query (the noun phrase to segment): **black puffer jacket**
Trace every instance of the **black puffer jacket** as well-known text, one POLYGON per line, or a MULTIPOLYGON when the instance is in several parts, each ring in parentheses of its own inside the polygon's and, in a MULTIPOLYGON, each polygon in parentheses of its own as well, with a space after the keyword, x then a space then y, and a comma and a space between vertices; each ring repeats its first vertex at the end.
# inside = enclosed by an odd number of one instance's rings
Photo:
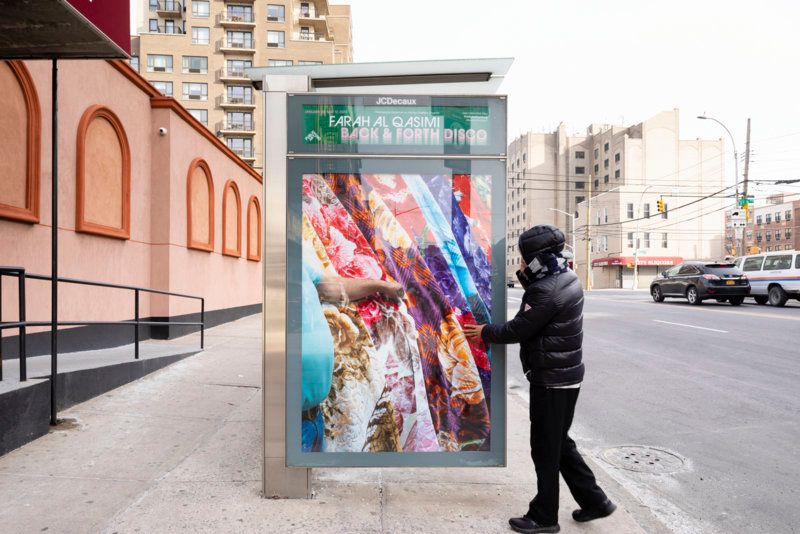
POLYGON ((536 386, 552 387, 578 384, 583 380, 584 368, 582 361, 582 327, 583 291, 577 275, 571 270, 563 273, 551 275, 528 284, 526 276, 519 276, 525 288, 520 310, 513 319, 502 325, 486 325, 482 331, 482 338, 486 343, 503 344, 520 343, 520 356, 523 368, 530 382, 536 386))

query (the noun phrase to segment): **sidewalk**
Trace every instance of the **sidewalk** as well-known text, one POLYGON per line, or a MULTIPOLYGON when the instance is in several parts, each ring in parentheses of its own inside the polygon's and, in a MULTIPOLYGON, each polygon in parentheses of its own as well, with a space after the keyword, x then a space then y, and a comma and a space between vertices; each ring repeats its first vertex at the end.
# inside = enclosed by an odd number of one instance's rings
MULTIPOLYGON (((509 394, 508 412, 509 428, 508 468, 468 469, 314 469, 314 500, 267 500, 260 498, 261 447, 260 316, 253 316, 206 331, 206 351, 61 413, 75 422, 0 458, 0 528, 4 533, 33 532, 312 532, 316 533, 387 532, 509 532, 506 518, 523 512, 536 487, 528 449, 527 406, 522 398, 509 394)), ((562 485, 562 532, 613 533, 653 532, 657 525, 640 526, 628 510, 640 506, 598 469, 601 482, 621 508, 610 518, 580 526, 568 516, 575 505, 562 485)))

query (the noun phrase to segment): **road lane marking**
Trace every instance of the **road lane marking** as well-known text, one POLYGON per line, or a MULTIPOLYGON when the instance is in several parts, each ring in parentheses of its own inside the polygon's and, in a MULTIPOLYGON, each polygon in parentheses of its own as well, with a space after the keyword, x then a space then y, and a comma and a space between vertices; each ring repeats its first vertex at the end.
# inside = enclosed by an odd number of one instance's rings
POLYGON ((722 330, 703 327, 696 326, 680 323, 670 322, 661 320, 657 320, 653 319, 654 322, 666 324, 686 327, 691 328, 704 330, 722 333, 728 333, 728 331, 722 330))

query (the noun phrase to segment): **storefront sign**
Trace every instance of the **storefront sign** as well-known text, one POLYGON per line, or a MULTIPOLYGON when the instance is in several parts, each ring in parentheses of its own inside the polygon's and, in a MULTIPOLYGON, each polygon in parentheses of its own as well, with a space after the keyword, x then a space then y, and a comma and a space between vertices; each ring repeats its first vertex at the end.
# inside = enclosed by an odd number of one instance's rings
MULTIPOLYGON (((637 260, 632 256, 614 256, 612 257, 599 258, 592 260, 592 267, 620 266, 633 267, 637 260)), ((638 261, 639 266, 670 266, 679 264, 683 262, 683 257, 640 257, 638 261)))

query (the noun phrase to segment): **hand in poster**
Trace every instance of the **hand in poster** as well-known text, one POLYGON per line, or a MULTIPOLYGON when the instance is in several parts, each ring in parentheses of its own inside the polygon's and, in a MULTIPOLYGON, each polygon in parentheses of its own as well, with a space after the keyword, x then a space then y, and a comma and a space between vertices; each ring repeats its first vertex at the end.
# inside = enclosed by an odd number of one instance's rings
POLYGON ((380 280, 369 280, 324 276, 316 286, 317 290, 322 301, 339 304, 338 303, 357 301, 378 293, 389 300, 398 300, 402 298, 404 293, 402 286, 396 283, 380 280))
POLYGON ((485 325, 471 324, 467 324, 463 326, 463 328, 465 334, 468 339, 477 340, 481 339, 481 333, 485 325))

